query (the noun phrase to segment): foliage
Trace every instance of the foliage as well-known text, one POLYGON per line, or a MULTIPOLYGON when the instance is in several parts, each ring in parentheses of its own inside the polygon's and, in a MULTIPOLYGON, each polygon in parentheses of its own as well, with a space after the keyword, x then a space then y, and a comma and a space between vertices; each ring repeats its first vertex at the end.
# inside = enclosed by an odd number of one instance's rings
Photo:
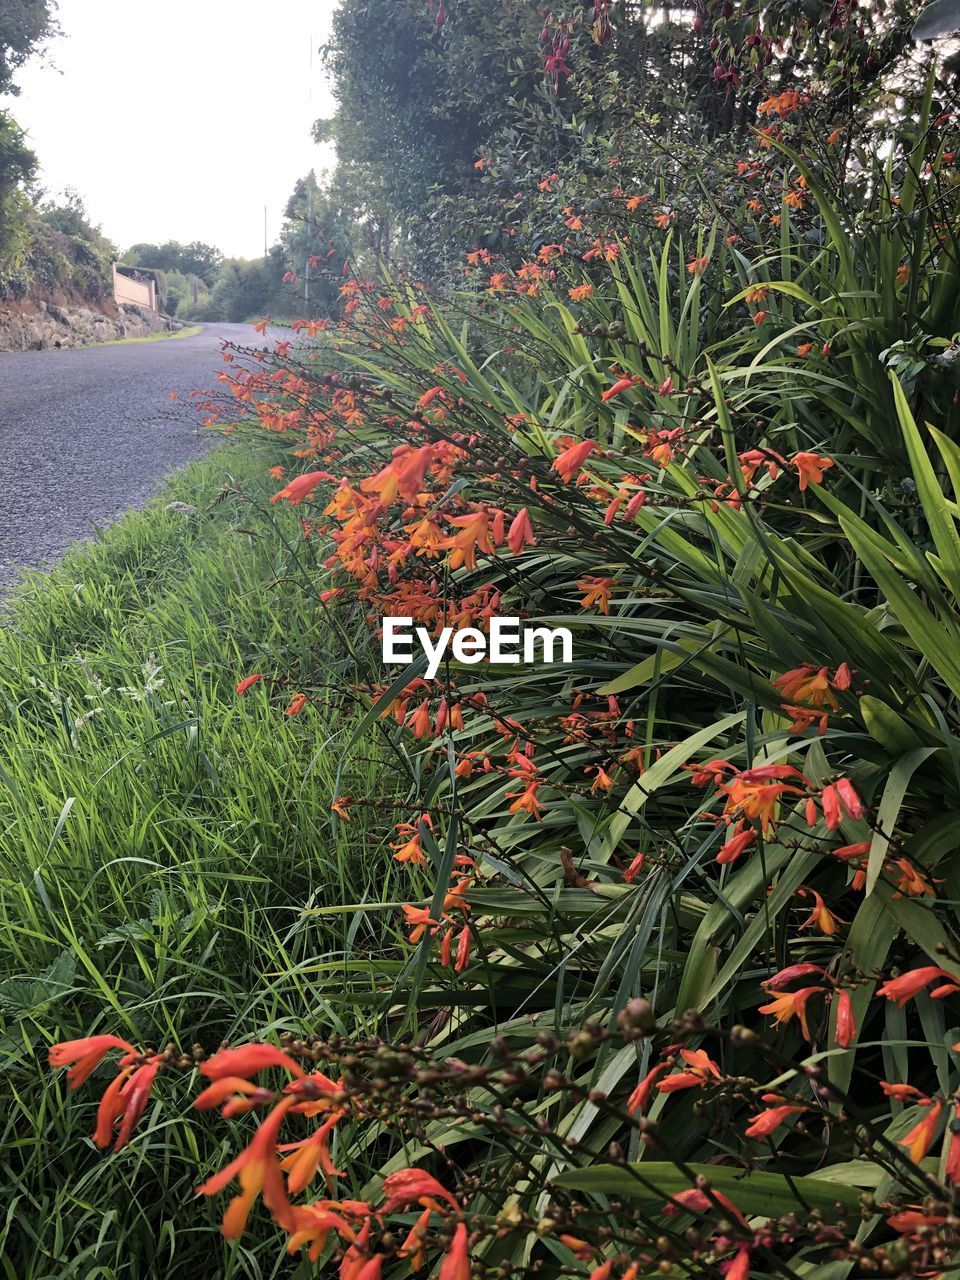
POLYGON ((21 264, 27 241, 23 231, 24 212, 30 207, 22 188, 35 174, 36 158, 26 145, 23 133, 8 113, 0 111, 0 287, 5 294, 9 290, 21 264))
POLYGON ((772 95, 815 85, 825 134, 851 117, 874 118, 888 84, 915 102, 924 85, 913 69, 910 23, 918 4, 877 5, 868 17, 859 5, 777 0, 762 6, 714 1, 663 8, 653 3, 559 3, 547 9, 485 0, 346 0, 336 13, 328 59, 339 106, 334 120, 319 123, 317 136, 336 140, 339 166, 333 185, 375 231, 374 252, 411 260, 417 272, 441 276, 461 247, 480 230, 488 248, 502 250, 511 236, 521 257, 540 247, 535 233, 516 218, 515 197, 533 177, 558 172, 554 214, 602 180, 611 158, 619 164, 618 175, 649 185, 662 176, 675 199, 682 188, 691 199, 723 204, 713 185, 714 160, 729 159, 750 129, 758 104, 772 95))
POLYGON ((33 52, 56 32, 57 28, 54 15, 57 7, 55 0, 5 0, 0 16, 0 94, 17 93, 17 88, 13 81, 16 71, 23 65, 33 52))
POLYGON ((195 276, 207 286, 212 284, 223 261, 223 255, 217 247, 197 241, 184 245, 174 241, 168 241, 159 246, 146 243, 135 244, 125 255, 125 260, 132 265, 161 270, 165 272, 178 272, 185 276, 195 276))

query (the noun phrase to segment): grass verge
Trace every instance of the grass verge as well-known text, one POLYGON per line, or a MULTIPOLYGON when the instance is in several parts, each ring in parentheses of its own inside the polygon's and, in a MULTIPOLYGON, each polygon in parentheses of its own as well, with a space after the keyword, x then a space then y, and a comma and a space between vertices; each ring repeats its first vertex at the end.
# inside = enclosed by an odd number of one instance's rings
POLYGON ((355 722, 343 711, 339 678, 295 719, 276 713, 296 690, 288 671, 314 688, 324 682, 315 657, 326 623, 308 583, 310 544, 298 542, 296 514, 265 504, 256 523, 274 522, 268 538, 250 526, 272 487, 263 458, 223 446, 176 476, 161 499, 71 550, 55 572, 30 575, 14 597, 0 640, 0 972, 0 1063, 7 1103, 0 1133, 0 1275, 31 1277, 266 1275, 284 1265, 272 1240, 262 1257, 255 1239, 236 1251, 218 1241, 210 1208, 194 1198, 198 1159, 218 1162, 225 1131, 155 1105, 137 1137, 137 1153, 103 1159, 90 1142, 96 1106, 43 1067, 49 1042, 109 1030, 147 1043, 218 1044, 223 1037, 302 1026, 305 1014, 327 1029, 339 1026, 338 994, 356 957, 385 947, 382 912, 317 917, 304 911, 328 903, 384 901, 391 895, 391 858, 381 843, 394 815, 361 808, 335 832, 329 814, 334 772, 343 761, 346 791, 371 792, 380 769, 373 744, 364 740, 344 759, 355 722), (263 681, 239 699, 233 685, 244 673, 271 672, 279 661, 284 681, 263 681))
POLYGON ((180 339, 195 336, 203 330, 203 324, 195 324, 173 332, 164 331, 139 337, 116 339, 82 345, 92 347, 101 347, 142 343, 180 339))

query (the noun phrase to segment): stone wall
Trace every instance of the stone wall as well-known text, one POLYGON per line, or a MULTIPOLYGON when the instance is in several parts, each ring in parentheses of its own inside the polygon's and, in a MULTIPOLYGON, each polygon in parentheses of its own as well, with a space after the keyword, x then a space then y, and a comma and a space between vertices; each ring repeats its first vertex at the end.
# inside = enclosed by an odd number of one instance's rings
POLYGON ((0 303, 0 350, 16 351, 71 347, 126 338, 141 337, 164 331, 175 331, 183 327, 180 322, 150 310, 134 306, 122 306, 111 309, 115 314, 73 304, 61 306, 42 302, 0 303))

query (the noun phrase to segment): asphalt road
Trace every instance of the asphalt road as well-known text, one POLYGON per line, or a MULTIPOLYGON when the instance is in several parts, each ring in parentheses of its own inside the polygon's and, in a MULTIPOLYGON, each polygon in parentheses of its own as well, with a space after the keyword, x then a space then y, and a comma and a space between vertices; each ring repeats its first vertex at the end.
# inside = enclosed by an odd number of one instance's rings
POLYGON ((248 325, 206 325, 201 333, 190 337, 120 345, 19 353, 0 352, 0 581, 11 582, 19 566, 41 567, 57 559, 72 541, 88 537, 98 523, 111 520, 154 495, 163 476, 173 468, 202 455, 216 437, 203 432, 187 398, 172 403, 169 392, 185 397, 196 388, 213 389, 220 368, 220 338, 227 338, 249 346, 263 343, 248 325))

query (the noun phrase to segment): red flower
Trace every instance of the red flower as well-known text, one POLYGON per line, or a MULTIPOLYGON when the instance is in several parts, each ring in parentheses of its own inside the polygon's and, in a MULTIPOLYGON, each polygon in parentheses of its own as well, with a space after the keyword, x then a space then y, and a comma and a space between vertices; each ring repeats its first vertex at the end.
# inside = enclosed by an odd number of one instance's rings
POLYGON ((292 717, 300 714, 304 707, 310 700, 308 695, 302 694, 298 694, 293 697, 285 712, 286 717, 292 717))
POLYGON ((434 1177, 424 1170, 408 1168, 387 1175, 384 1180, 383 1189, 386 1197, 382 1212, 388 1214, 402 1208, 407 1208, 415 1204, 433 1207, 438 1200, 443 1200, 459 1213, 460 1207, 455 1198, 434 1177))
POLYGON ((725 1264, 722 1269, 726 1280, 749 1280, 750 1270, 750 1251, 746 1245, 740 1245, 732 1262, 725 1264))
POLYGON ((834 783, 830 784, 823 789, 820 797, 826 826, 828 830, 837 830, 842 822, 845 810, 849 817, 856 819, 862 817, 864 810, 862 801, 848 778, 840 778, 834 783))
POLYGON ((110 1144, 118 1121, 119 1127, 113 1149, 117 1152, 127 1143, 136 1124, 142 1116, 148 1102, 156 1076, 162 1064, 161 1059, 157 1056, 135 1069, 131 1067, 123 1068, 104 1094, 99 1105, 94 1140, 97 1146, 104 1148, 110 1144))
POLYGON ((254 674, 244 678, 237 684, 236 689, 237 695, 243 696, 250 688, 258 682, 264 679, 263 674, 254 674))
MULTIPOLYGON (((48 1055, 49 1064, 54 1068, 73 1064, 67 1074, 69 1088, 75 1089, 85 1082, 108 1053, 114 1048, 123 1049, 126 1055, 136 1056, 137 1052, 134 1046, 114 1035, 104 1034, 61 1043, 51 1046, 48 1055)), ((129 1059, 125 1058, 120 1061, 122 1066, 129 1059)))
POLYGON ((702 1050, 682 1050, 680 1056, 690 1070, 677 1073, 660 1082, 657 1087, 660 1092, 670 1092, 703 1085, 721 1076, 720 1067, 702 1050))
POLYGON ((853 1011, 852 1002, 849 992, 842 990, 837 995, 836 1023, 835 1025, 837 1045, 841 1048, 848 1049, 857 1033, 855 1017, 853 1011))
POLYGON ((469 1253, 469 1241, 466 1223, 459 1222, 455 1230, 453 1240, 439 1272, 439 1280, 470 1280, 471 1276, 469 1253))
POLYGON ((619 379, 609 388, 601 394, 601 401, 605 403, 616 396, 632 388, 639 379, 627 376, 619 379))
POLYGON ((628 1114, 632 1116, 646 1110, 655 1085, 660 1075, 670 1068, 668 1063, 661 1063, 651 1069, 633 1091, 627 1101, 626 1108, 628 1114))
POLYGON ((738 1222, 745 1225, 744 1216, 724 1193, 715 1189, 711 1189, 709 1195, 705 1189, 692 1188, 675 1194, 662 1210, 665 1214, 673 1214, 679 1211, 678 1207, 698 1213, 715 1213, 718 1204, 728 1211, 738 1222))
POLYGON ((200 1065, 200 1073, 213 1081, 231 1077, 241 1077, 246 1079, 269 1067, 281 1067, 299 1079, 304 1077, 304 1072, 295 1060, 274 1045, 253 1043, 244 1046, 222 1049, 200 1065))

